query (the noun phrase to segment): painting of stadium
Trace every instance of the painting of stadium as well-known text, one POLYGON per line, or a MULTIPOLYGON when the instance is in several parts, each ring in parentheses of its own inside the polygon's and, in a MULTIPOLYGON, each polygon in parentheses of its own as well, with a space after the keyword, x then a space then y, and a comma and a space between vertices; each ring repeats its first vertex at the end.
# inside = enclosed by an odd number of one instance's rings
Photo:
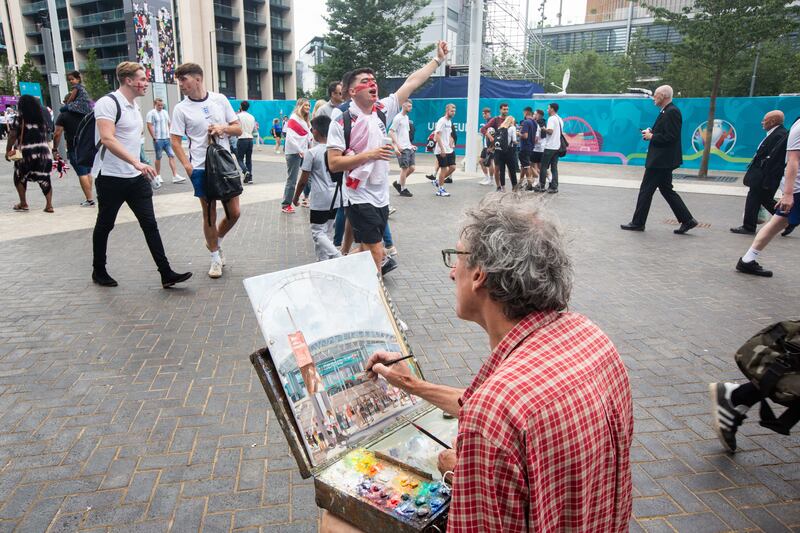
MULTIPOLYGON (((370 380, 364 372, 367 360, 375 351, 388 351, 408 355, 409 351, 389 306, 374 263, 369 253, 360 253, 339 258, 245 279, 244 284, 273 361, 303 437, 304 444, 313 465, 318 465, 335 456, 367 434, 374 434, 420 405, 421 401, 390 385, 384 379, 370 380)), ((396 364, 408 366, 412 372, 421 375, 413 358, 396 364)))

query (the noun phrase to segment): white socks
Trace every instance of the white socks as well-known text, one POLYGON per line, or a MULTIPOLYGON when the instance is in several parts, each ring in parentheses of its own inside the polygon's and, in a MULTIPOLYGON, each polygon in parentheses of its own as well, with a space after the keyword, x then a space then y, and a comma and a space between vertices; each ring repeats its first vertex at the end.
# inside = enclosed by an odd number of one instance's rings
POLYGON ((760 251, 755 249, 751 247, 747 252, 742 258, 742 262, 749 263, 755 261, 758 257, 760 253, 760 251))
POLYGON ((220 254, 219 249, 217 251, 211 252, 211 255, 212 261, 217 262, 221 262, 221 258, 220 254))

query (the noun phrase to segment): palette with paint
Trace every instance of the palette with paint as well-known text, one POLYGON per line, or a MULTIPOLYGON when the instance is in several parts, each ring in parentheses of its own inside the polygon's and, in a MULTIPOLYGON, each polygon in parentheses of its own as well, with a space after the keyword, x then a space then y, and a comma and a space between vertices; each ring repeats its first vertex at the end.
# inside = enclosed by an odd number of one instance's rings
MULTIPOLYGON (((388 294, 379 279, 370 255, 363 253, 247 279, 245 284, 268 346, 250 356, 303 478, 314 477, 317 505, 365 531, 395 531, 401 533, 445 531, 451 493, 435 467, 442 446, 420 433, 409 421, 423 427, 445 443, 451 443, 457 431, 457 420, 445 418, 441 410, 419 399, 400 396, 385 383, 370 384, 363 381, 364 361, 375 349, 389 349, 404 355, 413 355, 388 294), (347 406, 366 404, 359 397, 382 395, 378 406, 350 417, 347 406), (324 309, 315 305, 324 300, 324 309)), ((423 377, 415 357, 397 364, 408 364, 411 371, 423 377)))

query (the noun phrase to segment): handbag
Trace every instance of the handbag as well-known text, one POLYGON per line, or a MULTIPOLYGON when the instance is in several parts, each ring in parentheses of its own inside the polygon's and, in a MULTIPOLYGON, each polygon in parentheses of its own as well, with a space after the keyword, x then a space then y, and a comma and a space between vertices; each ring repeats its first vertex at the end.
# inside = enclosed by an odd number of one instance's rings
POLYGON ((22 146, 22 140, 24 132, 24 121, 20 128, 20 135, 16 143, 17 147, 15 147, 13 152, 7 156, 8 161, 14 162, 22 160, 22 152, 20 147, 22 146))

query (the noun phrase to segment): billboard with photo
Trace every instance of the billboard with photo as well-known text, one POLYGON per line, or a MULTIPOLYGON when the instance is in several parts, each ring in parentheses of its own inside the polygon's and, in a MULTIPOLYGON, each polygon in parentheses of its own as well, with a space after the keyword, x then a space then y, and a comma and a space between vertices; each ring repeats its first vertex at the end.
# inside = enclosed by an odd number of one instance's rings
POLYGON ((176 31, 174 15, 171 2, 167 0, 152 0, 146 1, 126 0, 125 7, 128 17, 128 26, 131 37, 130 45, 134 51, 133 55, 136 61, 143 65, 151 82, 175 84, 174 73, 177 64, 175 36, 176 31))

